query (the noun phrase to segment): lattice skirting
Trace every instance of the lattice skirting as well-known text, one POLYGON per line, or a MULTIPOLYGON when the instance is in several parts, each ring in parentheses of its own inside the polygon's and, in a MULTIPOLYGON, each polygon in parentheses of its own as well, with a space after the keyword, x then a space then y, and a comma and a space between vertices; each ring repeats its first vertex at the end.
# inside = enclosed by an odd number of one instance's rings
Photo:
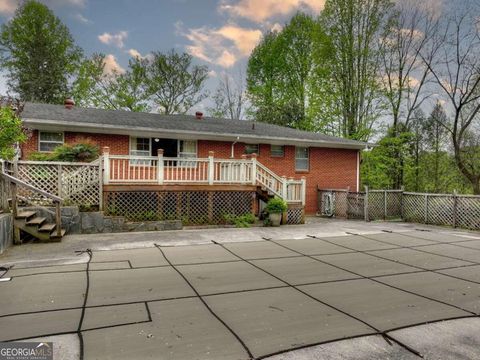
POLYGON ((254 206, 255 193, 251 191, 117 191, 104 193, 104 210, 107 215, 120 215, 131 221, 176 220, 182 220, 183 225, 216 224, 223 224, 229 215, 239 216, 252 213, 254 206))
POLYGON ((286 223, 289 224, 303 224, 304 222, 304 208, 302 207, 289 207, 287 210, 287 214, 286 223))

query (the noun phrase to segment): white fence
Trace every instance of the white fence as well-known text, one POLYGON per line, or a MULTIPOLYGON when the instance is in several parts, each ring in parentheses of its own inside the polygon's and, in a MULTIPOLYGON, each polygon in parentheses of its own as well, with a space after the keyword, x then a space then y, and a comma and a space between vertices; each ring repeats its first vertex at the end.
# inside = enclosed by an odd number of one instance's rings
MULTIPOLYGON (((99 161, 88 163, 53 162, 37 161, 19 161, 9 164, 14 176, 20 180, 33 186, 49 193, 63 198, 66 205, 101 206, 102 195, 101 180, 101 169, 99 161)), ((39 195, 31 194, 26 190, 20 195, 35 203, 42 205, 43 199, 37 197, 39 195)))

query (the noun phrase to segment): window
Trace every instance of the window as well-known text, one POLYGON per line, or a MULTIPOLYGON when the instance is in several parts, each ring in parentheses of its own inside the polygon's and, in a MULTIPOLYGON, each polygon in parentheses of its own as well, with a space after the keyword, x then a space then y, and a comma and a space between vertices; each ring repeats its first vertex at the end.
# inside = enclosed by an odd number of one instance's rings
POLYGON ((246 144, 244 153, 247 154, 252 154, 254 153, 258 155, 259 153, 259 145, 257 144, 246 144))
POLYGON ((141 138, 131 137, 130 146, 130 155, 145 156, 150 156, 150 138, 141 138))
POLYGON ((194 140, 179 140, 178 145, 178 151, 179 157, 196 158, 197 156, 197 142, 194 140))
POLYGON ((64 136, 63 132, 41 132, 43 131, 39 132, 39 151, 44 152, 50 152, 54 150, 57 146, 63 145, 64 141, 64 136))
MULTIPOLYGON (((137 156, 150 156, 151 143, 150 138, 144 138, 130 137, 130 155, 137 156)), ((131 160, 129 163, 139 165, 150 165, 150 160, 131 160)))
MULTIPOLYGON (((183 158, 196 158, 197 156, 197 141, 191 140, 179 140, 178 143, 178 157, 183 158)), ((197 162, 193 161, 180 161, 179 160, 178 165, 182 167, 196 167, 197 162)))
POLYGON ((297 171, 308 171, 309 169, 309 149, 305 147, 296 147, 295 154, 295 166, 297 171))
POLYGON ((278 145, 271 145, 271 156, 274 157, 284 157, 284 146, 278 145))

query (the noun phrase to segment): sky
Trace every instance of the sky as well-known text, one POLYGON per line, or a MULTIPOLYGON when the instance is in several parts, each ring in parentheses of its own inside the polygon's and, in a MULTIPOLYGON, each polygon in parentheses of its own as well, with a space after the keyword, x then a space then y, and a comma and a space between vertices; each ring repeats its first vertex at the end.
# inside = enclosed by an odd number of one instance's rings
MULTIPOLYGON (((324 5, 324 0, 42 0, 69 28, 78 45, 83 48, 87 56, 99 51, 107 56, 106 68, 120 70, 125 69, 131 56, 147 56, 152 51, 167 51, 173 49, 190 53, 198 64, 207 65, 211 71, 207 86, 210 91, 214 90, 222 73, 227 72, 231 74, 238 73, 245 69, 246 60, 264 32, 273 29, 280 29, 296 11, 301 10, 315 14, 320 12, 324 5)), ((0 24, 9 21, 21 0, 0 0, 0 24)), ((6 88, 5 79, 0 77, 0 93, 5 93, 6 88)))

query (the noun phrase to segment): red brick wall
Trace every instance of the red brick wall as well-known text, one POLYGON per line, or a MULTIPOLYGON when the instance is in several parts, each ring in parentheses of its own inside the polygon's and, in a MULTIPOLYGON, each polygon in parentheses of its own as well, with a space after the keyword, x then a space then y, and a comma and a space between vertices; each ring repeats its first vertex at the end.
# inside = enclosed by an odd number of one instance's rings
MULTIPOLYGON (((322 188, 349 189, 356 192, 357 150, 322 148, 310 148, 310 169, 306 172, 296 172, 295 167, 295 146, 285 146, 284 157, 271 157, 269 144, 261 144, 257 160, 279 175, 299 179, 305 175, 307 184, 306 199, 306 214, 314 214, 317 210, 317 196, 316 191, 317 185, 322 188)), ((110 154, 125 155, 129 153, 129 137, 124 135, 77 133, 65 132, 65 143, 73 143, 88 139, 101 147, 110 146, 110 154)), ((225 142, 198 140, 198 157, 207 158, 209 151, 215 151, 215 157, 222 158, 231 158, 231 142, 225 142)), ((38 132, 34 131, 29 140, 22 145, 23 158, 27 159, 32 152, 38 151, 38 132)), ((245 143, 237 143, 234 147, 234 157, 239 159, 244 152, 245 143)))
MULTIPOLYGON (((111 154, 124 155, 128 155, 129 151, 129 136, 123 135, 98 134, 88 133, 84 133, 64 132, 64 139, 65 143, 70 144, 76 143, 84 141, 89 141, 98 144, 101 153, 102 147, 109 145, 111 154)), ((38 151, 38 131, 34 130, 28 140, 21 145, 22 155, 22 159, 27 160, 31 154, 38 151)))
MULTIPOLYGON (((310 148, 310 156, 309 171, 303 172, 297 172, 295 169, 295 146, 285 146, 284 153, 284 157, 272 157, 270 153, 270 144, 261 144, 257 160, 279 175, 299 179, 305 175, 307 184, 306 197, 306 214, 315 214, 317 210, 317 185, 321 188, 345 189, 350 188, 351 191, 357 191, 357 150, 322 148, 310 148)), ((207 157, 209 151, 215 151, 215 157, 230 158, 231 154, 231 142, 198 141, 198 157, 207 157)), ((236 143, 234 149, 234 157, 239 159, 244 152, 245 143, 236 143)))

